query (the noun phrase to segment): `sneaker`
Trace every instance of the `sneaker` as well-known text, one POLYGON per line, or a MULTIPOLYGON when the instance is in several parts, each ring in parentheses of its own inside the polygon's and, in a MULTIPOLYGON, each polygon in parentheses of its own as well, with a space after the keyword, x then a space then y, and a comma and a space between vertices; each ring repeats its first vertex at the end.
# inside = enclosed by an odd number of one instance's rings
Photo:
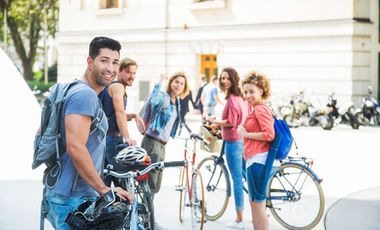
POLYGON ((239 229, 243 229, 245 228, 244 223, 243 221, 239 222, 234 221, 232 222, 228 222, 226 225, 227 227, 232 228, 239 229))
POLYGON ((161 225, 156 222, 154 224, 154 229, 157 230, 168 230, 165 228, 161 225))

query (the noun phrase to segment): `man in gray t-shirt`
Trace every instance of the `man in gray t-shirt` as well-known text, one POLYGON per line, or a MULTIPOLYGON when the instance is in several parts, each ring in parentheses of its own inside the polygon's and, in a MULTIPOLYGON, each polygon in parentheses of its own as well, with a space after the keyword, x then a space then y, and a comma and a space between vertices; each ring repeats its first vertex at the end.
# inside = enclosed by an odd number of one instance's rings
POLYGON ((70 229, 69 225, 64 222, 69 213, 77 209, 79 205, 88 200, 94 200, 99 196, 104 196, 105 194, 114 193, 122 199, 132 200, 131 194, 119 187, 114 188, 113 191, 105 185, 100 175, 103 168, 103 164, 105 140, 105 134, 108 127, 104 113, 100 106, 97 95, 103 88, 113 80, 117 73, 119 62, 121 45, 118 41, 105 37, 95 37, 90 44, 89 55, 87 58, 87 67, 86 71, 80 80, 69 89, 66 99, 64 103, 61 124, 61 131, 66 151, 59 160, 61 164, 61 174, 54 188, 47 189, 46 196, 48 213, 47 218, 55 229, 70 229), (92 119, 96 118, 98 112, 101 112, 101 120, 95 130, 91 133, 90 130, 92 119))

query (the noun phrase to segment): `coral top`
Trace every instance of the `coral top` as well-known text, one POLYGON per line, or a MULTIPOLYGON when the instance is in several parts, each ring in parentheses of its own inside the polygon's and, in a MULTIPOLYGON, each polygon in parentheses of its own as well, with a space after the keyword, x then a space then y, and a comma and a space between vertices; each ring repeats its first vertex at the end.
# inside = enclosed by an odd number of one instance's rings
POLYGON ((274 124, 274 120, 272 112, 269 107, 264 104, 259 104, 254 106, 252 110, 246 119, 244 126, 247 132, 263 132, 263 136, 266 141, 255 140, 248 138, 244 138, 244 159, 248 159, 257 154, 267 152, 269 151, 271 141, 275 138, 274 124))

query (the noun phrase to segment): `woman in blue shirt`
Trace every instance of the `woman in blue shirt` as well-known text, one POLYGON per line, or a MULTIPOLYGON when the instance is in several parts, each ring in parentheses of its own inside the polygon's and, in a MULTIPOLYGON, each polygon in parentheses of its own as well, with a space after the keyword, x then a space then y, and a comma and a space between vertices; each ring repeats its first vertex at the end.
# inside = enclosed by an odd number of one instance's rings
MULTIPOLYGON (((139 113, 146 122, 146 128, 142 142, 142 147, 150 154, 152 164, 153 163, 165 160, 165 146, 169 139, 169 137, 175 137, 180 122, 180 103, 179 99, 185 97, 188 92, 188 83, 186 75, 182 72, 177 72, 170 77, 166 90, 162 90, 161 83, 166 77, 161 77, 161 82, 156 84, 143 110, 143 114, 139 113)), ((157 171, 151 171, 149 174, 149 185, 153 194, 157 193, 160 189, 162 177, 162 173, 157 171)))

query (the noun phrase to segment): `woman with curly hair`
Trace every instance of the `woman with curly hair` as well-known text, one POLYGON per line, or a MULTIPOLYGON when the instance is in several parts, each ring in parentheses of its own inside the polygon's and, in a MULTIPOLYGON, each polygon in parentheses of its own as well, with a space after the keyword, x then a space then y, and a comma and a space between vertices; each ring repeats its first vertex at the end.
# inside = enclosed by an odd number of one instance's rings
POLYGON ((226 93, 226 103, 223 111, 221 120, 217 120, 210 118, 207 120, 212 123, 211 127, 215 127, 220 126, 222 129, 222 137, 225 142, 225 151, 227 162, 233 181, 233 186, 236 214, 236 218, 233 222, 227 223, 227 227, 244 229, 243 215, 244 201, 243 196, 242 171, 244 167, 243 164, 243 141, 238 132, 238 128, 240 124, 243 124, 248 113, 248 107, 246 103, 243 99, 241 91, 239 87, 239 81, 240 79, 236 70, 232 68, 224 68, 221 73, 219 80, 220 90, 226 93))
MULTIPOLYGON (((268 184, 268 180, 265 181, 265 172, 266 162, 271 143, 275 137, 273 113, 269 107, 265 104, 266 100, 270 97, 271 91, 269 79, 264 75, 255 71, 251 71, 242 82, 243 95, 250 107, 250 112, 243 126, 239 128, 239 134, 244 137, 244 157, 246 161, 247 179, 251 209, 252 213, 253 225, 255 230, 267 230, 269 225, 266 210, 266 191, 268 184)), ((278 166, 280 161, 276 160, 273 165, 278 166)), ((270 165, 271 169, 271 174, 273 174, 274 170, 272 165, 270 165)))

